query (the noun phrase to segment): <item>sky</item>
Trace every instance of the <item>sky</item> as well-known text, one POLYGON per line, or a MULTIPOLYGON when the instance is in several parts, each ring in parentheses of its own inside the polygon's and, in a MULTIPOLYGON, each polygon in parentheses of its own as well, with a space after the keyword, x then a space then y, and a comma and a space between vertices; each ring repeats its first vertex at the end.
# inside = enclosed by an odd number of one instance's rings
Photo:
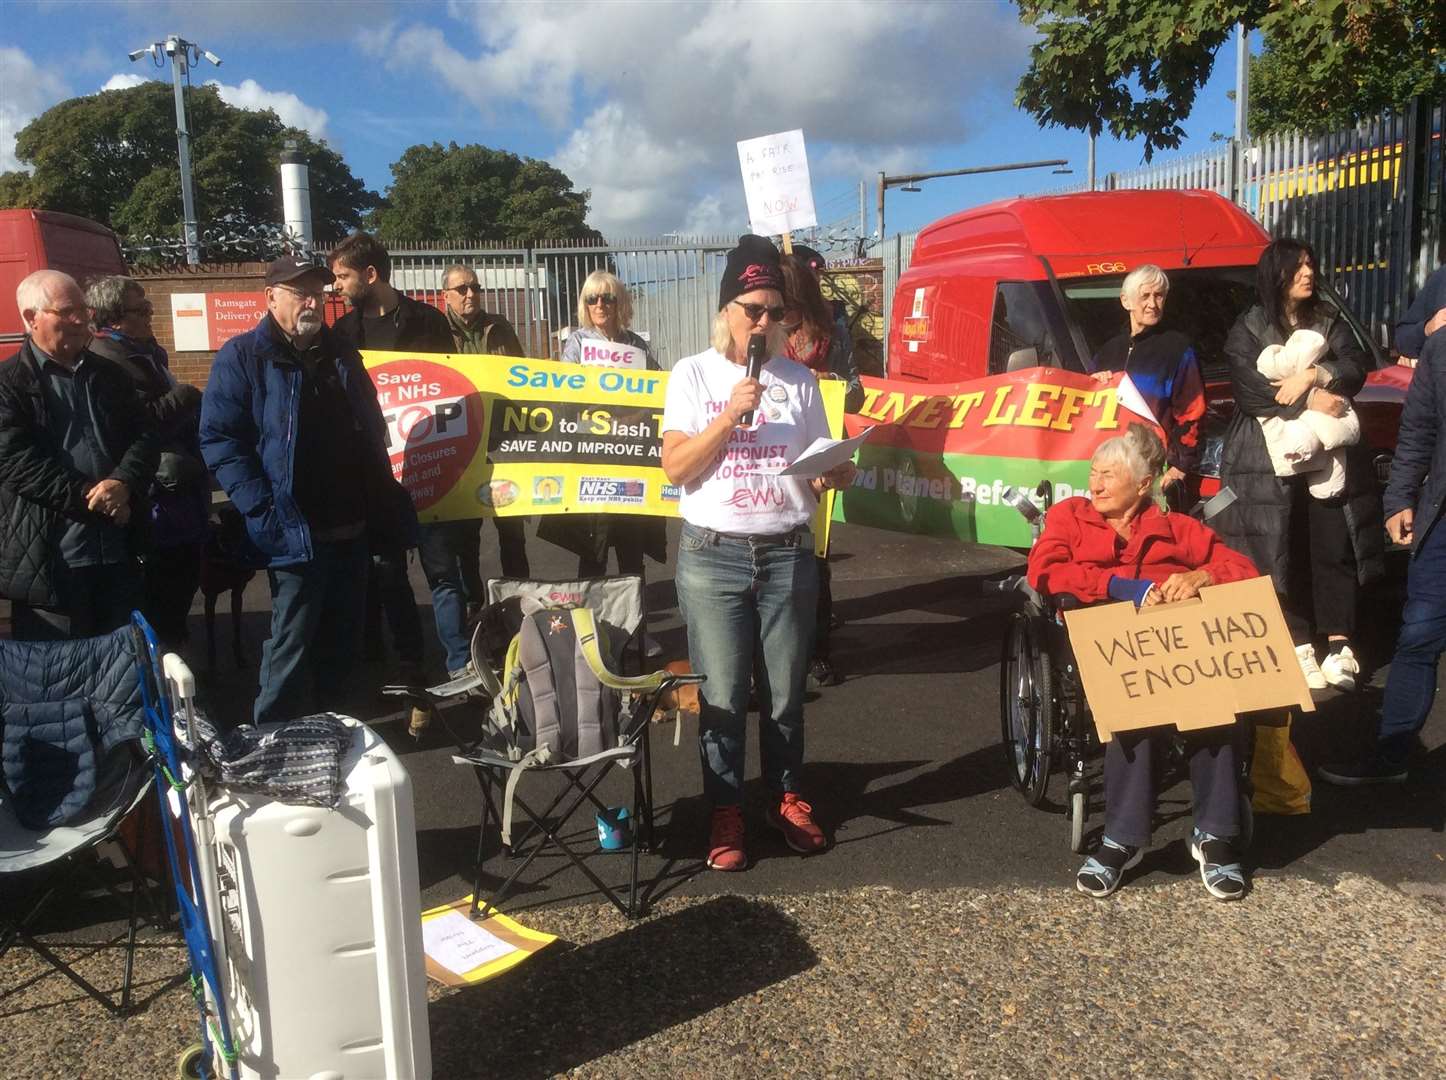
MULTIPOLYGON (((737 234, 749 224, 735 144, 739 139, 802 128, 819 222, 858 233, 859 181, 865 181, 866 230, 874 231, 877 173, 913 173, 1053 158, 1070 159, 1073 176, 1044 169, 929 181, 916 193, 889 190, 885 217, 889 233, 915 229, 947 214, 997 198, 1085 181, 1088 139, 1080 132, 1043 128, 1011 104, 1035 32, 1019 23, 1014 5, 994 0, 606 0, 485 3, 465 0, 5 0, 6 36, 0 47, 0 170, 15 168, 14 135, 30 119, 65 98, 170 75, 146 57, 132 64, 126 54, 175 33, 220 56, 222 67, 200 63, 192 81, 220 83, 222 98, 239 107, 271 107, 286 121, 330 142, 368 187, 384 195, 393 163, 414 143, 476 143, 551 162, 592 193, 589 221, 611 240, 668 234, 737 234)), ((1188 122, 1182 153, 1209 149, 1211 134, 1231 132, 1234 57, 1227 45, 1188 122)), ((1097 144, 1097 174, 1140 166, 1142 145, 1101 137, 1097 144)))

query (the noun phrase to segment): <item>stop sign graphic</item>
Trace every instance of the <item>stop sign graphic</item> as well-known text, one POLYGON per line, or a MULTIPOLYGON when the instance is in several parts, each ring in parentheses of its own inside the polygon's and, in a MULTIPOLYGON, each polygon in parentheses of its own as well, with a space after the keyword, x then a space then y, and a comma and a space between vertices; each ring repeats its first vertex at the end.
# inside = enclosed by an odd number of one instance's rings
POLYGON ((434 506, 463 476, 480 446, 482 423, 479 398, 470 380, 453 368, 425 360, 411 359, 387 362, 370 370, 386 425, 387 442, 393 474, 408 491, 417 510, 422 511, 434 506))

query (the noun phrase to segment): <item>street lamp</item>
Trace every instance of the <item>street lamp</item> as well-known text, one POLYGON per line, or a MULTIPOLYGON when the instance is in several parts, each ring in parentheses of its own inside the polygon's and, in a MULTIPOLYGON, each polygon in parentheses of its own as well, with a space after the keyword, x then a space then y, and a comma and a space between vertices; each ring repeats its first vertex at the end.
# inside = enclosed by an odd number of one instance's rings
POLYGON ((164 66, 163 56, 169 57, 172 71, 176 115, 179 162, 183 208, 183 229, 185 240, 187 264, 199 265, 199 236, 195 210, 189 146, 190 136, 187 125, 182 80, 184 75, 189 80, 189 70, 203 59, 218 67, 222 64, 221 59, 213 53, 176 35, 171 35, 167 39, 127 53, 130 61, 135 62, 148 55, 157 68, 164 66))
POLYGON ((885 191, 891 187, 898 187, 906 191, 919 191, 918 182, 937 178, 1068 165, 1066 158, 1039 161, 992 165, 925 173, 887 176, 881 170, 878 177, 877 204, 879 235, 881 241, 885 239, 885 191))

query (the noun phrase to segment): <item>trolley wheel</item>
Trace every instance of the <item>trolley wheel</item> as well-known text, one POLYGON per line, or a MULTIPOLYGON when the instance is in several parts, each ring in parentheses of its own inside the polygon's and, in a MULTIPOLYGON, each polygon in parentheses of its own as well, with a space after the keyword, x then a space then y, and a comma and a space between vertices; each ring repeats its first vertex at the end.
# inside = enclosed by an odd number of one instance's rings
POLYGON ((204 1069, 206 1053, 205 1045, 197 1043, 187 1047, 178 1055, 176 1073, 178 1080, 203 1080, 208 1074, 204 1069))
POLYGON ((1002 739, 1011 781, 1031 805, 1038 806, 1045 798, 1049 780, 1056 699, 1053 668, 1048 654, 1042 650, 1032 620, 1023 614, 1011 619, 1001 662, 1000 704, 1002 739))
POLYGON ((1084 791, 1077 791, 1070 794, 1070 801, 1068 811, 1070 827, 1070 846, 1072 852, 1078 854, 1083 853, 1085 846, 1085 828, 1088 818, 1087 795, 1084 791))

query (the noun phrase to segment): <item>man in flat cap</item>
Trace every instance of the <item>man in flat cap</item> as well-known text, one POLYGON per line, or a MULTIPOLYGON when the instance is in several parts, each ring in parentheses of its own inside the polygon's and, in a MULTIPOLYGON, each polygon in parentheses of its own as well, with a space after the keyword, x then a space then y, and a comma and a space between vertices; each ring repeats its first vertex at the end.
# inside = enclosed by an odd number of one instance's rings
POLYGON ((323 267, 288 257, 269 264, 266 276, 267 316, 251 331, 230 340, 215 357, 201 416, 201 448, 207 464, 243 518, 256 562, 268 570, 272 601, 272 631, 264 653, 254 716, 257 723, 287 719, 320 709, 340 709, 347 703, 351 674, 360 651, 370 543, 416 544, 416 518, 408 496, 392 476, 385 444, 385 428, 375 391, 358 352, 323 325, 322 309, 333 274, 323 267))

